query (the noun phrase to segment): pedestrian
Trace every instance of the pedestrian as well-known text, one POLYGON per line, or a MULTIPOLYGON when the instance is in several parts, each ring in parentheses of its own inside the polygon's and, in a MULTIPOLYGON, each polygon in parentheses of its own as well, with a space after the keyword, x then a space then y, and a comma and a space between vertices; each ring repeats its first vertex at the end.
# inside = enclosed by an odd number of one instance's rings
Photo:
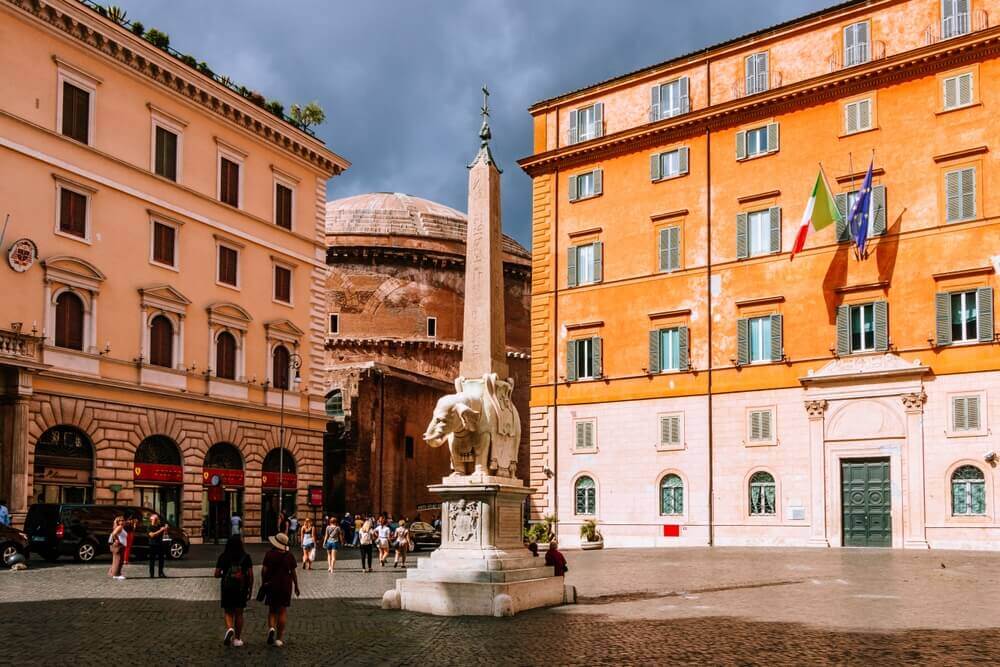
POLYGON ((11 526, 11 517, 8 505, 6 499, 0 499, 0 525, 5 526, 11 526))
POLYGON ((373 539, 373 532, 371 518, 365 521, 357 532, 356 536, 359 541, 361 556, 362 570, 368 573, 372 573, 373 539))
POLYGON ((315 552, 316 548, 315 539, 315 528, 314 530, 312 519, 307 517, 305 520, 301 529, 300 542, 302 546, 303 554, 303 559, 302 570, 312 570, 312 564, 315 558, 315 552))
POLYGON ((112 556, 112 564, 109 570, 109 576, 117 580, 124 580, 125 576, 122 573, 124 551, 127 541, 127 537, 125 531, 125 520, 124 516, 120 515, 114 519, 112 532, 110 534, 108 540, 109 546, 112 556))
POLYGON ((375 530, 379 555, 380 564, 383 568, 389 553, 390 539, 392 531, 387 523, 385 516, 380 516, 378 520, 378 524, 375 530))
POLYGON ((299 526, 299 522, 296 515, 292 515, 289 519, 288 531, 287 533, 290 539, 290 544, 294 546, 296 542, 298 535, 299 526))
POLYGON ((268 607, 268 623, 267 644, 280 647, 284 645, 284 635, 287 623, 287 610, 291 603, 291 596, 293 589, 297 597, 301 596, 296 573, 296 562, 289 552, 289 541, 286 534, 280 533, 269 538, 272 547, 264 556, 261 572, 261 589, 258 593, 258 599, 266 603, 268 607))
POLYGON ((150 579, 154 577, 154 569, 158 569, 158 575, 162 578, 166 577, 164 570, 165 560, 165 549, 164 547, 165 535, 169 527, 165 522, 162 522, 158 514, 154 513, 150 517, 150 525, 148 531, 148 539, 149 543, 148 552, 149 574, 150 579))
POLYGON ((435 515, 435 517, 432 521, 431 526, 436 530, 440 530, 441 526, 441 521, 439 517, 435 515))
POLYGON ((276 526, 276 532, 275 534, 284 532, 283 528, 286 521, 285 516, 283 512, 279 512, 277 519, 276 526))
POLYGON ((133 516, 125 521, 124 529, 126 533, 126 542, 123 557, 123 564, 128 565, 130 562, 131 552, 134 541, 135 532, 137 527, 136 519, 133 516))
POLYGON ((410 534, 405 519, 401 519, 395 533, 395 547, 394 568, 400 566, 406 568, 406 560, 407 554, 411 547, 410 542, 410 534))
POLYGON ((231 535, 241 535, 241 526, 242 520, 238 513, 233 513, 230 519, 231 529, 231 535))
POLYGON ((352 542, 352 546, 357 547, 360 545, 360 533, 364 522, 360 513, 354 516, 354 534, 352 542))
POLYGON ((252 558, 246 553, 241 536, 237 535, 229 536, 224 550, 217 560, 214 576, 220 579, 220 599, 224 614, 226 629, 224 636, 224 645, 238 647, 243 645, 242 636, 244 621, 244 610, 250 597, 253 586, 253 573, 252 558))
POLYGON ((568 570, 568 566, 565 558, 562 553, 558 551, 558 546, 557 541, 554 537, 550 542, 545 558, 545 565, 553 567, 555 576, 564 576, 568 570))
POLYGON ((328 572, 333 572, 336 562, 337 552, 340 547, 342 539, 342 530, 337 521, 336 517, 332 516, 325 530, 324 539, 324 547, 327 553, 328 567, 328 572))
POLYGON ((527 544, 528 550, 532 553, 533 557, 538 557, 538 543, 533 540, 527 544))

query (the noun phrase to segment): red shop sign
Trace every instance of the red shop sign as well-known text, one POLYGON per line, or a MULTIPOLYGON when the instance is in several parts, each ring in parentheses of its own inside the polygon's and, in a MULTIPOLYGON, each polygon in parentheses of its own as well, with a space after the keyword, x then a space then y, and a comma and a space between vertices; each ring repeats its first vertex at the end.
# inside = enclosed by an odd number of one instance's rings
POLYGON ((680 537, 680 525, 676 525, 665 524, 663 527, 663 537, 680 537))
POLYGON ((318 507, 323 505, 323 488, 320 486, 310 486, 308 490, 308 502, 310 506, 318 507))
POLYGON ((203 468, 203 484, 207 486, 213 486, 212 479, 215 475, 219 477, 219 482, 218 486, 234 487, 244 487, 244 474, 243 470, 203 468))
POLYGON ((295 490, 297 487, 297 474, 291 473, 263 472, 261 479, 262 488, 276 489, 280 487, 283 489, 295 490))
POLYGON ((179 484, 183 482, 183 471, 181 466, 158 464, 138 463, 133 466, 134 480, 164 483, 175 483, 179 484))

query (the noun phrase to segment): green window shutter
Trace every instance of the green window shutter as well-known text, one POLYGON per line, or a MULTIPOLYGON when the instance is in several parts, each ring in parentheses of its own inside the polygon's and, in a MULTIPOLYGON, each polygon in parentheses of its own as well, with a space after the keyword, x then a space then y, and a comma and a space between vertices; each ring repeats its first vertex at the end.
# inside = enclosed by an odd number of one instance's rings
POLYGON ((978 430, 981 428, 980 419, 980 397, 976 396, 966 398, 967 412, 967 428, 970 430, 978 430))
POLYGON ((993 295, 993 288, 987 287, 976 289, 977 313, 977 337, 980 342, 992 342, 994 338, 993 295))
POLYGON ((782 248, 781 221, 781 207, 772 207, 769 209, 770 225, 770 251, 776 253, 781 252, 782 248))
POLYGON ((873 303, 875 338, 875 349, 878 351, 886 351, 888 348, 889 336, 888 338, 887 301, 877 301, 873 303))
POLYGON ((660 180, 662 175, 660 153, 655 153, 650 156, 650 179, 654 182, 660 180))
POLYGON ((569 135, 570 135, 569 142, 571 144, 576 144, 579 140, 578 113, 576 110, 570 112, 569 119, 570 126, 569 135))
POLYGON ((567 342, 567 349, 566 366, 567 370, 566 375, 567 380, 572 381, 576 381, 578 377, 576 361, 577 345, 577 341, 572 340, 567 342))
POLYGON ((656 373, 660 372, 660 341, 661 335, 659 330, 653 330, 649 332, 648 341, 648 350, 649 354, 648 369, 648 373, 656 373))
POLYGON ((602 194, 603 190, 603 169, 595 169, 593 172, 594 196, 602 194))
POLYGON ((771 361, 780 361, 784 358, 783 351, 783 328, 782 330, 783 318, 781 314, 775 314, 770 316, 771 340, 771 361))
POLYGON ((967 398, 962 397, 952 398, 952 427, 954 431, 968 430, 967 407, 967 398))
POLYGON ((678 328, 678 371, 685 372, 689 370, 689 329, 685 325, 678 328))
POLYGON ((945 174, 946 208, 946 220, 950 222, 957 221, 962 219, 961 200, 961 171, 952 171, 945 174))
POLYGON ((873 235, 885 235, 887 223, 886 198, 886 191, 885 186, 879 185, 872 188, 870 207, 871 221, 871 230, 873 235))
POLYGON ((578 247, 569 247, 567 254, 567 285, 570 287, 575 287, 578 283, 578 271, 577 267, 578 259, 578 247))
POLYGON ((576 422, 575 427, 575 448, 579 450, 585 448, 586 442, 586 422, 576 422))
POLYGON ((679 174, 685 174, 689 173, 689 147, 682 147, 678 149, 679 155, 679 174))
POLYGON ((952 344, 951 318, 950 305, 952 296, 948 293, 936 293, 935 298, 936 340, 937 346, 945 346, 952 344))
POLYGON ((752 411, 750 414, 750 432, 749 436, 751 441, 758 441, 763 439, 763 425, 762 423, 763 419, 761 411, 752 411))
POLYGON ((741 318, 737 320, 737 361, 738 365, 744 365, 748 363, 750 354, 749 347, 749 320, 745 318, 741 318))
POLYGON ((845 305, 840 305, 837 310, 836 329, 836 347, 838 356, 846 356, 850 354, 850 317, 849 306, 845 305))
POLYGON ((660 120, 661 96, 661 85, 656 85, 651 88, 650 118, 650 122, 660 120))
POLYGON ((603 366, 602 362, 603 358, 602 349, 602 339, 599 337, 593 337, 591 340, 592 362, 593 366, 594 377, 599 378, 603 376, 603 366))
POLYGON ((595 242, 593 245, 593 272, 594 282, 597 283, 602 282, 603 278, 603 242, 595 242))
POLYGON ((673 271, 680 269, 680 227, 675 226, 667 228, 668 252, 668 270, 673 271))
POLYGON ((689 94, 689 77, 682 77, 679 79, 680 97, 680 113, 688 113, 691 109, 689 94))
POLYGON ((578 189, 578 183, 577 176, 571 175, 568 179, 568 189, 569 201, 574 202, 579 198, 578 189))
POLYGON ((736 254, 738 259, 748 258, 749 254, 748 223, 748 213, 738 213, 736 220, 736 254))
POLYGON ((659 263, 659 271, 664 272, 672 270, 670 259, 670 251, 669 234, 670 228, 664 228, 659 231, 659 245, 658 249, 659 263))
POLYGON ((767 125, 767 148, 768 152, 775 152, 779 150, 779 123, 771 123, 767 125))
POLYGON ((838 243, 850 240, 849 227, 847 223, 849 212, 847 211, 848 199, 847 193, 835 194, 835 202, 838 210, 841 216, 841 220, 837 221, 836 226, 836 239, 838 243))
POLYGON ((596 103, 594 106, 594 111, 595 137, 602 137, 604 134, 603 109, 603 103, 596 103))
POLYGON ((736 156, 737 160, 742 160, 746 159, 746 131, 738 131, 736 134, 736 156))
POLYGON ((761 433, 761 440, 773 440, 772 416, 772 412, 769 410, 760 411, 761 433))

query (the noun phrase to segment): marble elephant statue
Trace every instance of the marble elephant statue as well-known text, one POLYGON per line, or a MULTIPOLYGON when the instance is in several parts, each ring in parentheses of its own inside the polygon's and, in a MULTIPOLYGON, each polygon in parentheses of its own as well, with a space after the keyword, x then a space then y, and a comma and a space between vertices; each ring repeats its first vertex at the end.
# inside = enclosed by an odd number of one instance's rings
POLYGON ((450 452, 453 475, 481 474, 486 473, 515 478, 520 431, 520 419, 512 400, 513 380, 499 380, 497 374, 486 374, 481 380, 460 378, 455 380, 456 393, 444 396, 438 400, 431 420, 423 437, 430 447, 439 447, 447 443, 450 452))

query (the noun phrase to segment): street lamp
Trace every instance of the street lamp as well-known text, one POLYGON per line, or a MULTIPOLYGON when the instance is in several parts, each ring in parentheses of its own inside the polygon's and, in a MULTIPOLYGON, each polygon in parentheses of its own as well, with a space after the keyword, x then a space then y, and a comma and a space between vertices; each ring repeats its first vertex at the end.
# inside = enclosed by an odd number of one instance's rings
MULTIPOLYGON (((280 422, 279 469, 279 494, 278 498, 279 510, 280 515, 283 511, 283 482, 284 468, 283 461, 285 445, 285 431, 284 422, 285 400, 285 392, 289 384, 289 380, 287 377, 280 388, 280 422)), ((290 369, 294 370, 296 382, 300 379, 300 374, 299 370, 302 364, 301 356, 293 352, 290 356, 290 369)))

